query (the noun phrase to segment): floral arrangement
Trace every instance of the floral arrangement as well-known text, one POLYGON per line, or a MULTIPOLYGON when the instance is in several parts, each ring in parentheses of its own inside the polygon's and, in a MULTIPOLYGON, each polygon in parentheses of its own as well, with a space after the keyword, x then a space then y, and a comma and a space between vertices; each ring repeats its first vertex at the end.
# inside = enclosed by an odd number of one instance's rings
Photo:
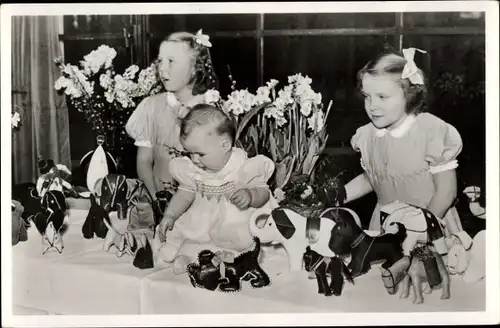
POLYGON ((268 156, 275 162, 275 174, 270 186, 274 189, 274 196, 284 204, 294 205, 306 208, 320 208, 337 203, 342 197, 343 186, 340 182, 338 173, 328 178, 317 179, 319 183, 315 182, 315 169, 319 159, 325 148, 328 137, 326 133, 326 121, 333 102, 325 109, 322 103, 322 94, 314 92, 311 86, 312 80, 307 76, 303 76, 299 73, 288 77, 288 84, 277 91, 278 81, 273 79, 257 89, 255 95, 246 90, 236 90, 234 80, 229 76, 232 81, 232 92, 226 99, 221 101, 221 108, 233 118, 237 126, 236 137, 237 146, 244 148, 251 156, 261 154, 268 156), (333 195, 333 199, 325 199, 325 193, 319 190, 328 190, 327 195, 333 195))
POLYGON ((126 122, 138 103, 147 96, 159 93, 164 89, 157 76, 155 63, 142 70, 136 65, 132 65, 125 70, 123 74, 119 74, 114 70, 113 61, 117 53, 114 49, 106 45, 102 45, 85 56, 78 66, 64 63, 61 58, 56 58, 55 62, 61 70, 62 75, 54 84, 55 89, 66 94, 70 102, 78 111, 83 112, 87 121, 92 124, 92 128, 95 133, 106 137, 106 145, 109 150, 116 152, 123 149, 124 144, 130 141, 124 129, 126 122))

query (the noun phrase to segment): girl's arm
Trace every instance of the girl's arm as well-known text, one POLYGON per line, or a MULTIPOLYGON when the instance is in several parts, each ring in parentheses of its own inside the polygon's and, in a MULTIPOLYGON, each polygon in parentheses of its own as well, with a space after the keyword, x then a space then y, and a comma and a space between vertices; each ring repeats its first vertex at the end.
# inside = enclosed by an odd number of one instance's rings
MULTIPOLYGON (((433 179, 435 187, 435 193, 428 207, 431 212, 439 218, 443 218, 455 199, 457 194, 457 189, 456 170, 447 170, 434 174, 433 179)), ((451 234, 454 234, 460 230, 457 224, 458 223, 453 220, 445 222, 451 234)))
POLYGON ((156 192, 158 191, 155 184, 153 174, 153 152, 152 148, 146 147, 138 147, 137 157, 136 161, 137 165, 137 170, 138 178, 143 181, 145 185, 150 193, 154 202, 156 199, 156 192))
POLYGON ((166 209, 164 214, 164 218, 168 217, 172 219, 176 220, 190 207, 194 200, 196 195, 194 192, 181 189, 178 190, 173 196, 166 209))
POLYGON ((346 194, 346 198, 345 203, 350 202, 364 196, 373 191, 373 188, 367 177, 365 173, 362 173, 345 185, 346 194))

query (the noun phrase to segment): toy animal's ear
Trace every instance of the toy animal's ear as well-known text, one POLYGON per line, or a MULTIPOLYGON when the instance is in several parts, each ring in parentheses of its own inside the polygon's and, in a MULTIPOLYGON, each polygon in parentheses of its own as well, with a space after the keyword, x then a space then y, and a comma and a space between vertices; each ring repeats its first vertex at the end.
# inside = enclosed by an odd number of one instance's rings
POLYGON ((296 229, 293 224, 288 217, 284 210, 280 209, 276 209, 272 211, 272 216, 275 221, 278 230, 286 239, 290 239, 294 234, 296 229))
POLYGON ((101 191, 102 185, 104 178, 101 178, 97 180, 94 187, 94 188, 95 189, 90 191, 92 192, 99 197, 100 195, 101 197, 101 191))
POLYGON ((311 251, 311 247, 309 246, 306 247, 306 252, 310 252, 311 251))

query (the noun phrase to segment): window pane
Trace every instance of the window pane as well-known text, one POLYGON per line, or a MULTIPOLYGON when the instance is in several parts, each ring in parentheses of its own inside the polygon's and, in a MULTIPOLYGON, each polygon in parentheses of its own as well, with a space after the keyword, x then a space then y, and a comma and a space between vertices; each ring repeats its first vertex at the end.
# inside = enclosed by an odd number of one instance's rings
POLYGON ((207 33, 213 31, 254 30, 256 27, 257 15, 253 14, 179 14, 175 15, 150 15, 150 31, 157 35, 163 37, 175 31, 187 31, 192 33, 196 33, 200 29, 207 33))
POLYGON ((395 25, 395 13, 307 13, 299 14, 265 14, 264 25, 266 29, 301 29, 340 28, 353 28, 390 27, 395 25))
POLYGON ((438 27, 449 27, 472 26, 483 27, 485 26, 484 13, 476 12, 478 13, 464 12, 426 12, 424 13, 404 13, 404 23, 405 27, 423 27, 427 26, 438 27))
POLYGON ((132 15, 66 15, 63 20, 64 22, 64 35, 73 35, 89 33, 122 33, 125 26, 132 24, 132 15))
POLYGON ((215 71, 219 78, 221 96, 224 96, 231 92, 231 83, 228 76, 229 75, 228 66, 229 66, 234 80, 236 81, 236 89, 243 89, 248 88, 250 92, 255 92, 258 82, 257 55, 257 44, 254 38, 241 38, 237 39, 227 38, 213 38, 212 41, 213 46, 211 50, 212 59, 214 64, 215 71))

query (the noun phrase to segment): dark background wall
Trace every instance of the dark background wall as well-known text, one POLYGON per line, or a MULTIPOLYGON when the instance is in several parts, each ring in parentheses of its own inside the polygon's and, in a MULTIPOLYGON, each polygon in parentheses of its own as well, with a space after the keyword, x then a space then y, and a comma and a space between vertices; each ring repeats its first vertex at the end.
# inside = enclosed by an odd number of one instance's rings
MULTIPOLYGON (((325 105, 332 99, 333 107, 328 121, 330 153, 352 155, 349 140, 357 128, 368 121, 361 101, 356 95, 356 72, 369 60, 385 47, 417 47, 428 51, 427 55, 416 54, 416 62, 428 75, 431 94, 431 112, 456 126, 464 139, 464 151, 459 159, 461 176, 468 183, 483 184, 485 173, 485 113, 484 90, 485 69, 484 54, 485 48, 484 15, 480 13, 346 13, 290 14, 116 15, 64 16, 64 41, 65 61, 76 64, 85 55, 103 43, 114 47, 118 54, 115 60, 116 71, 120 72, 133 63, 145 68, 157 55, 158 47, 162 39, 171 32, 183 30, 195 33, 200 28, 211 37, 213 45, 211 51, 216 71, 219 76, 221 94, 226 95, 230 90, 228 65, 239 89, 246 88, 253 91, 271 78, 278 79, 282 84, 287 82, 287 76, 299 72, 311 76, 313 89, 322 93, 325 105)), ((75 163, 86 153, 95 147, 95 138, 81 113, 70 109, 70 135, 72 158, 75 163)))

